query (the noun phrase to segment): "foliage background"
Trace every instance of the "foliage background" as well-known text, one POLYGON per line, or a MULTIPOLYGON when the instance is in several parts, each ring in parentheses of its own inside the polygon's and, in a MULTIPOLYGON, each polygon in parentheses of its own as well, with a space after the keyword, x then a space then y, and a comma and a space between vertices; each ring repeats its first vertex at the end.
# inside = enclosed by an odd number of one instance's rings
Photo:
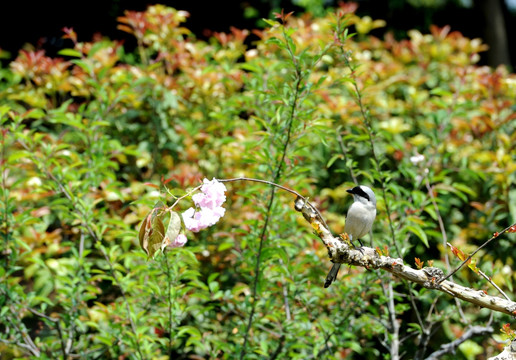
MULTIPOLYGON (((339 281, 326 290, 321 285, 330 266, 325 249, 292 207, 294 198, 263 185, 239 182, 228 184, 227 214, 218 225, 193 236, 184 248, 168 250, 149 260, 137 243, 137 226, 159 199, 169 204, 205 177, 228 178, 247 176, 271 180, 297 190, 315 201, 335 234, 344 231, 344 214, 351 201, 344 191, 357 181, 374 187, 378 200, 378 216, 369 243, 413 265, 416 257, 446 270, 458 263, 446 246, 447 240, 467 253, 516 219, 515 76, 502 67, 494 69, 475 65, 486 46, 447 28, 432 27, 429 35, 413 30, 405 40, 373 37, 370 32, 386 23, 354 15, 355 8, 348 4, 320 18, 304 15, 268 21, 269 29, 252 32, 259 40, 248 43, 249 31, 232 29, 230 33, 216 33, 207 41, 198 40, 183 24, 188 13, 157 5, 144 12, 126 12, 117 26, 134 36, 137 46, 134 53, 115 40, 99 36, 90 42, 79 41, 73 29, 65 29, 65 36, 73 46, 52 57, 41 51, 24 50, 0 72, 2 140, 1 244, 1 352, 3 358, 158 358, 396 358, 424 358, 441 345, 459 337, 470 325, 490 323, 497 329, 511 319, 391 278, 389 274, 361 269, 342 269, 339 281)), ((508 293, 513 292, 512 234, 482 252, 477 265, 508 293)), ((466 341, 451 358, 469 359, 498 353, 502 347, 498 335, 466 341)), ((496 294, 478 274, 464 269, 455 279, 461 283, 496 294)), ((188 200, 180 202, 178 210, 192 206, 188 200)))
MULTIPOLYGON (((392 32, 397 40, 407 38, 407 32, 414 29, 424 32, 428 32, 430 25, 444 26, 448 25, 470 38, 480 37, 490 48, 481 54, 480 64, 497 67, 500 63, 516 67, 516 27, 516 0, 510 0, 358 0, 357 15, 385 19, 387 23, 385 27, 373 30, 372 34, 383 37, 386 32, 392 32)), ((97 32, 110 38, 123 39, 125 48, 133 50, 136 45, 133 37, 121 33, 113 24, 118 16, 123 15, 124 10, 143 11, 154 2, 146 0, 92 0, 76 8, 70 6, 66 0, 54 0, 50 2, 42 2, 34 3, 28 8, 24 2, 4 2, 2 9, 6 14, 23 14, 23 22, 16 17, 6 16, 0 24, 0 33, 7 34, 0 39, 0 48, 10 52, 15 56, 19 49, 27 43, 46 50, 48 55, 53 56, 61 49, 71 45, 61 37, 63 27, 73 27, 78 34, 81 41, 89 41, 97 32)), ((208 39, 213 31, 228 32, 231 26, 250 29, 265 26, 263 18, 271 18, 275 12, 280 12, 282 8, 299 14, 309 12, 320 17, 338 5, 341 0, 225 0, 222 7, 218 2, 199 0, 194 2, 186 0, 165 0, 160 4, 188 11, 192 16, 187 19, 186 26, 200 39, 208 39)))

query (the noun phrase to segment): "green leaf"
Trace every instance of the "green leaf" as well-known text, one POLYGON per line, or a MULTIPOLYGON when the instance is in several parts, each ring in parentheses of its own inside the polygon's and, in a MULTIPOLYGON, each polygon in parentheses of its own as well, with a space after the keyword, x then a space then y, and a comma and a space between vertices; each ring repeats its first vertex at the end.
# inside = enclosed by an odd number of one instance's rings
POLYGON ((262 20, 270 26, 273 27, 280 24, 279 23, 279 22, 272 20, 263 18, 262 20))
POLYGON ((12 164, 16 163, 19 159, 30 159, 32 155, 32 154, 27 151, 23 150, 19 150, 16 152, 14 152, 8 156, 8 163, 12 164))
POLYGON ((199 330, 196 328, 192 326, 187 326, 189 325, 185 326, 180 327, 180 328, 176 336, 176 337, 180 338, 183 334, 187 334, 197 339, 199 339, 201 338, 201 334, 199 330))
POLYGON ((471 195, 473 197, 477 197, 477 195, 475 191, 466 185, 461 183, 453 183, 453 187, 461 192, 471 195))
POLYGON ((35 108, 30 110, 25 114, 26 119, 27 118, 36 119, 44 118, 42 117, 46 116, 46 115, 43 109, 35 108))
POLYGON ((213 281, 208 283, 209 289, 211 293, 216 293, 219 289, 219 283, 215 281, 213 281))
POLYGON ((440 88, 435 88, 429 91, 431 95, 442 96, 452 96, 453 94, 448 90, 447 90, 440 88))
POLYGON ((264 263, 269 260, 278 256, 278 255, 275 248, 273 248, 269 247, 262 250, 261 258, 264 263))
POLYGON ((244 63, 240 65, 241 69, 248 71, 257 73, 261 73, 262 72, 260 68, 252 64, 246 63, 244 63))
POLYGON ((331 157, 326 166, 328 168, 330 168, 336 160, 340 159, 341 161, 344 158, 342 154, 336 154, 331 157))
POLYGON ((68 49, 63 49, 58 52, 59 55, 66 56, 81 58, 82 57, 82 53, 74 49, 66 48, 68 49))
POLYGON ((69 62, 71 62, 82 68, 86 73, 90 74, 93 70, 91 65, 86 62, 82 60, 72 60, 69 62))
POLYGON ((209 283, 213 282, 219 275, 219 273, 213 273, 209 275, 207 281, 209 283))
POLYGON ((429 247, 427 235, 426 234, 420 226, 415 224, 413 225, 408 225, 407 224, 406 229, 416 235, 424 244, 427 248, 429 247))
POLYGON ((234 247, 234 243, 230 242, 222 242, 218 247, 218 251, 221 252, 234 247))
POLYGON ((431 216, 433 220, 437 221, 438 220, 438 216, 434 208, 433 204, 431 205, 429 205, 424 208, 424 211, 431 216))
POLYGON ((283 49, 287 46, 284 43, 277 38, 274 37, 269 39, 266 42, 266 44, 272 44, 276 45, 282 49, 283 49))
POLYGON ((1 107, 0 105, 0 117, 3 117, 10 109, 10 107, 6 105, 2 105, 1 107))

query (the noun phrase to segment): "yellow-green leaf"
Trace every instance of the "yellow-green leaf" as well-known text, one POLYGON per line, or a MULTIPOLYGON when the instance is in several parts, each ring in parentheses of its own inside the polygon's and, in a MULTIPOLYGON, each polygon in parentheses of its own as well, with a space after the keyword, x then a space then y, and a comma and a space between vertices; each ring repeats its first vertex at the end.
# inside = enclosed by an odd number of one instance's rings
POLYGON ((172 211, 170 213, 170 219, 168 224, 166 233, 165 238, 163 242, 165 244, 167 244, 175 240, 179 233, 181 229, 181 218, 176 212, 172 211))
POLYGON ((82 53, 74 49, 67 48, 59 51, 58 54, 63 56, 78 57, 78 58, 82 57, 82 53))

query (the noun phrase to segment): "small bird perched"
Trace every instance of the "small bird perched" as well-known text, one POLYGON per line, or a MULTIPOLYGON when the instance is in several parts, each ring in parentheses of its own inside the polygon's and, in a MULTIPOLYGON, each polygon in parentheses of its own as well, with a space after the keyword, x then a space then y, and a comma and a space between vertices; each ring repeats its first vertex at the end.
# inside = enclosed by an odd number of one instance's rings
MULTIPOLYGON (((354 196, 354 201, 348 210, 344 231, 348 234, 351 241, 358 240, 361 246, 364 246, 360 240, 360 238, 370 232, 374 220, 376 216, 376 199, 372 190, 368 186, 360 185, 346 191, 354 196)), ((336 279, 341 263, 334 263, 326 278, 324 286, 326 288, 336 279)))

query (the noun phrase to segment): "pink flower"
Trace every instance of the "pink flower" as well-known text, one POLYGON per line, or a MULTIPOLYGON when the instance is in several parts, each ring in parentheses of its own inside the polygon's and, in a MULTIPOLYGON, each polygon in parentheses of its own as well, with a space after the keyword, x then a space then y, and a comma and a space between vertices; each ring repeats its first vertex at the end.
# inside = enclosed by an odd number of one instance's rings
POLYGON ((182 247, 185 245, 188 240, 185 234, 179 234, 173 242, 169 244, 169 247, 173 248, 182 247))
POLYGON ((193 232, 197 232, 205 228, 201 222, 200 220, 201 214, 198 212, 196 213, 194 208, 191 207, 185 211, 182 215, 184 224, 185 224, 186 229, 187 229, 193 232))
POLYGON ((201 221, 208 227, 213 225, 219 221, 221 217, 225 214, 225 209, 221 207, 217 207, 213 209, 207 208, 201 208, 200 212, 201 214, 201 221))
POLYGON ((219 221, 221 217, 225 214, 225 209, 221 207, 218 207, 214 209, 205 208, 201 207, 200 211, 195 211, 195 209, 191 207, 185 211, 182 215, 185 226, 187 229, 193 232, 197 232, 206 228, 213 225, 219 221))
POLYGON ((214 209, 221 206, 225 202, 226 198, 225 194, 226 188, 224 184, 219 182, 215 179, 209 180, 205 178, 203 181, 203 184, 201 188, 201 193, 196 194, 192 196, 193 201, 198 207, 205 208, 214 209))
POLYGON ((183 212, 182 216, 186 228, 194 233, 213 225, 218 222, 225 213, 225 209, 221 205, 225 202, 226 198, 225 193, 226 189, 225 185, 214 179, 210 181, 205 178, 201 187, 201 193, 198 193, 192 196, 193 201, 199 209, 197 211, 192 207, 183 212))

